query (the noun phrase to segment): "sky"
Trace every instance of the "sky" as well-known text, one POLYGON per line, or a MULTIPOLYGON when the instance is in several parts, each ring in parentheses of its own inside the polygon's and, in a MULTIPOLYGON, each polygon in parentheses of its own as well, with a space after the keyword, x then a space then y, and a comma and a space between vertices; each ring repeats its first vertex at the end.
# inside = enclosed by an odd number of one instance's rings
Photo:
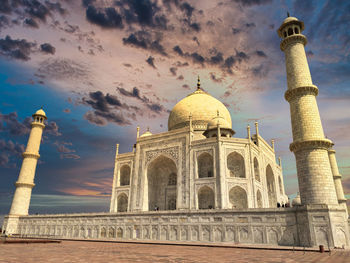
POLYGON ((246 126, 259 122, 259 132, 266 141, 275 140, 276 158, 281 155, 286 193, 293 196, 298 190, 294 155, 288 149, 292 140, 289 105, 284 99, 287 84, 283 52, 279 48, 280 40, 276 32, 288 12, 304 22, 308 43, 305 48, 314 84, 319 87, 318 104, 326 136, 334 142, 345 193, 350 195, 350 1, 299 0, 295 1, 255 0, 185 0, 61 0, 0 0, 0 215, 8 214, 22 160, 21 155, 25 148, 30 130, 31 115, 42 106, 45 110, 48 120, 43 136, 31 202, 30 213, 58 213, 108 211, 111 191, 116 142, 120 144, 120 152, 130 152, 136 139, 136 126, 140 126, 142 134, 149 126, 152 133, 166 132, 169 113, 177 102, 195 90, 197 75, 201 78, 202 88, 224 103, 230 112, 236 137, 246 138, 246 126))

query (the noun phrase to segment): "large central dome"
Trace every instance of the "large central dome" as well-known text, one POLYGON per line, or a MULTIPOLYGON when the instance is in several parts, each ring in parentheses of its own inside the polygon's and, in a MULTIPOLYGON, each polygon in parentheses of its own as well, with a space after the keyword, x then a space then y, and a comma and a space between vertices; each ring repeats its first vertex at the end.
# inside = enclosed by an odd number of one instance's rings
POLYGON ((192 115, 192 123, 195 130, 206 130, 208 123, 216 117, 219 111, 219 116, 226 120, 230 128, 232 127, 232 123, 230 114, 228 110, 223 103, 218 100, 202 90, 198 81, 197 90, 186 97, 177 103, 172 110, 169 116, 168 123, 168 131, 172 130, 182 128, 189 125, 189 116, 192 115))

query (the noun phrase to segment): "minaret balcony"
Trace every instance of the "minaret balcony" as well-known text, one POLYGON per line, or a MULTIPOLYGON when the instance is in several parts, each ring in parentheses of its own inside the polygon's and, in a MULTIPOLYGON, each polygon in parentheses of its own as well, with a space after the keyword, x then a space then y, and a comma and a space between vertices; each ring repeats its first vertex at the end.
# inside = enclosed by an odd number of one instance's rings
POLYGON ((292 143, 291 143, 289 148, 291 152, 295 152, 306 149, 322 149, 327 150, 333 146, 333 144, 331 140, 327 139, 318 139, 314 140, 296 141, 292 143))
POLYGON ((37 153, 23 152, 22 155, 23 158, 33 158, 38 159, 40 158, 40 154, 37 153))
POLYGON ((312 95, 317 96, 318 94, 318 90, 317 86, 313 85, 307 85, 309 86, 304 86, 291 89, 287 90, 284 95, 285 99, 289 102, 293 99, 297 97, 300 97, 306 95, 312 95))
POLYGON ((289 36, 283 39, 283 40, 280 44, 280 49, 283 51, 291 44, 297 43, 301 43, 305 46, 307 43, 307 39, 304 35, 300 34, 295 34, 290 36, 289 36))

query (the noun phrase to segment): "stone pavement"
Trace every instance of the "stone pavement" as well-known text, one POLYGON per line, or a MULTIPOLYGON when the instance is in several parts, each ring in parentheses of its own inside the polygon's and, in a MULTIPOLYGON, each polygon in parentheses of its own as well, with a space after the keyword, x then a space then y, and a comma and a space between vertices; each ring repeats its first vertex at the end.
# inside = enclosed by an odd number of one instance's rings
POLYGON ((42 262, 129 262, 184 262, 188 263, 203 262, 235 262, 239 263, 244 262, 279 262, 290 263, 301 262, 305 263, 310 262, 350 263, 350 250, 337 250, 330 252, 332 254, 307 251, 291 251, 275 250, 216 247, 169 245, 144 244, 130 243, 95 242, 73 241, 62 241, 62 243, 40 244, 0 244, 0 262, 19 262, 23 263, 42 262))

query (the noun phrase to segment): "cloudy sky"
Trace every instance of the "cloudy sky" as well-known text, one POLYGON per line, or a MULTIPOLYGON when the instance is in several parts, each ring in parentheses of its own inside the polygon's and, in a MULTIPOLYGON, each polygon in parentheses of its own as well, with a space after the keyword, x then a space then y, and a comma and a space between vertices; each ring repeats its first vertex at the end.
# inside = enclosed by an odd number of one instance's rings
POLYGON ((148 125, 153 133, 166 131, 169 112, 177 102, 195 89, 197 74, 201 77, 202 87, 225 104, 232 115, 233 127, 237 137, 245 137, 247 124, 253 125, 258 119, 261 135, 268 141, 275 138, 277 155, 282 157, 285 187, 288 195, 298 191, 294 155, 287 150, 291 139, 289 107, 283 96, 286 89, 284 56, 279 47, 280 40, 276 32, 287 12, 305 22, 308 43, 306 50, 314 84, 319 87, 318 102, 325 132, 334 143, 346 193, 350 193, 350 1, 333 1, 213 0, 61 0, 0 0, 0 214, 8 213, 21 163, 20 155, 24 150, 30 129, 30 116, 43 105, 48 121, 40 151, 41 156, 37 170, 30 213, 39 213, 108 211, 116 143, 120 143, 120 152, 130 152, 136 136, 137 124, 144 133, 148 125))

